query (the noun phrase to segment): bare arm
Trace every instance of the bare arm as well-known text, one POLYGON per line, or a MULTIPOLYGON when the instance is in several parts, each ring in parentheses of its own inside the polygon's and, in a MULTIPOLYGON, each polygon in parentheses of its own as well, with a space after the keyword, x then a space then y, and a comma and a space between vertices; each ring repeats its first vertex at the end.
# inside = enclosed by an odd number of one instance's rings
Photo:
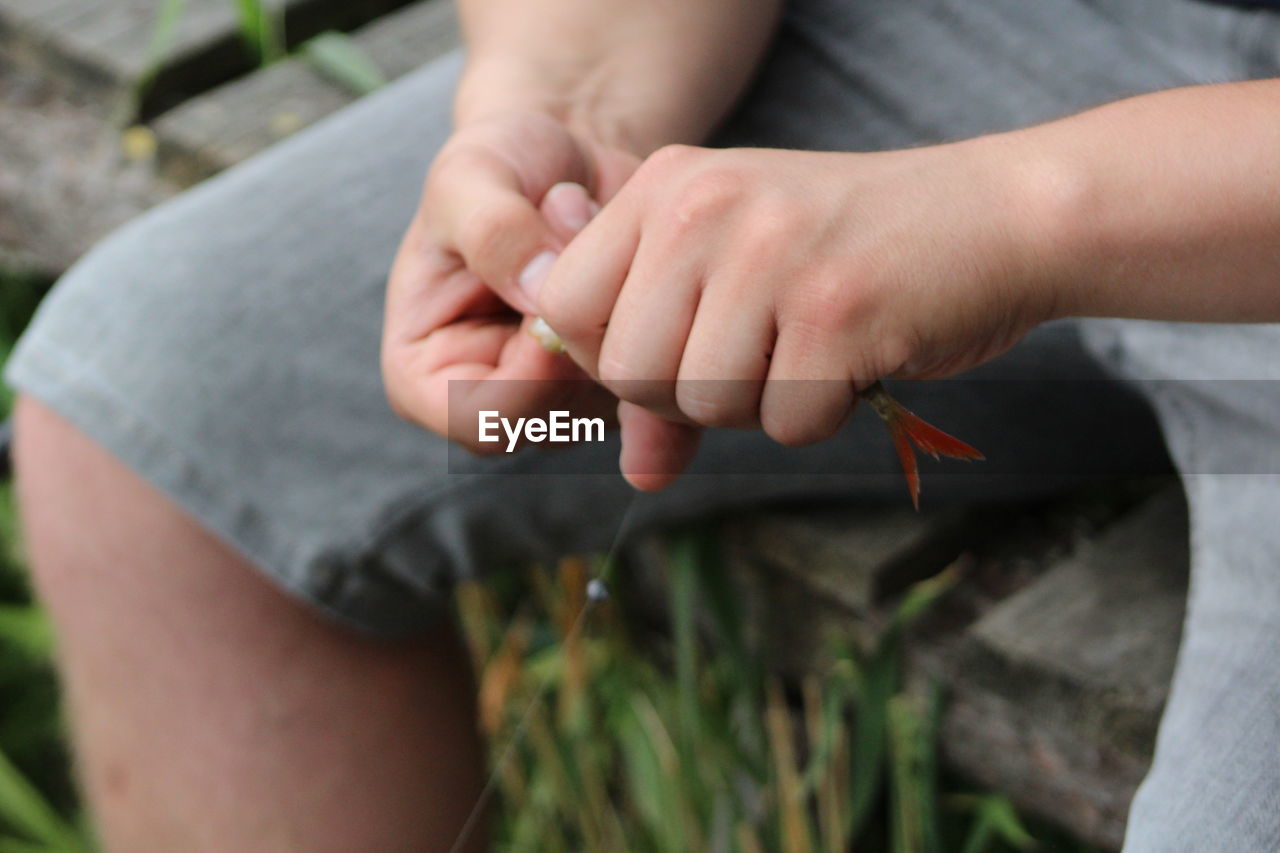
POLYGON ((1186 88, 1140 96, 1035 127, 947 144, 872 154, 670 147, 649 158, 620 192, 565 250, 552 273, 530 297, 578 365, 624 400, 622 468, 647 489, 665 486, 691 457, 698 433, 672 421, 708 426, 760 427, 783 444, 805 444, 828 438, 845 421, 857 390, 879 377, 930 378, 957 373, 1004 352, 1038 323, 1060 316, 1110 316, 1217 322, 1280 322, 1280 80, 1186 88))
POLYGON ((1026 208, 1046 226, 1047 290, 1055 301, 1051 314, 1220 322, 1280 322, 1280 90, 1280 79, 1177 89, 1128 99, 1045 125, 992 138, 993 149, 1008 148, 1025 177, 1026 208))

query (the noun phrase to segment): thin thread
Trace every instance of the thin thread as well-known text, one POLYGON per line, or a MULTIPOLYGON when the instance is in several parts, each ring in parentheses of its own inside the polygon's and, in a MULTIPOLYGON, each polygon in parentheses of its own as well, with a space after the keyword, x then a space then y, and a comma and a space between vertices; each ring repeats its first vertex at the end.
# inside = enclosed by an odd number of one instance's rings
MULTIPOLYGON (((556 673, 549 667, 548 672, 542 680, 497 759, 474 805, 449 852, 459 853, 478 823, 495 790, 502 771, 515 752, 522 739, 533 712, 544 701, 556 673)), ((601 572, 596 577, 603 581, 609 580, 605 576, 613 565, 617 551, 628 529, 628 522, 639 497, 638 491, 631 498, 620 519, 617 531, 601 566, 601 572)), ((603 602, 594 600, 588 595, 564 638, 562 645, 568 645, 582 629, 590 612, 603 602)))

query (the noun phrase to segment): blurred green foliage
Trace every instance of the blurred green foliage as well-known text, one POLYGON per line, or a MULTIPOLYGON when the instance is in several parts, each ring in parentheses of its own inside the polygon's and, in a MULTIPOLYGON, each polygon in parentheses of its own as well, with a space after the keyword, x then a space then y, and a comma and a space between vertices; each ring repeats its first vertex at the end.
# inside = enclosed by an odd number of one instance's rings
POLYGON ((479 672, 481 720, 491 745, 498 796, 497 849, 511 853, 591 850, 663 853, 686 851, 837 853, 853 849, 889 853, 978 853, 982 851, 1082 851, 1088 849, 1044 827, 1027 828, 1005 796, 974 791, 939 770, 938 733, 945 698, 936 687, 921 696, 903 689, 903 642, 910 625, 956 578, 945 572, 908 592, 890 624, 869 649, 842 642, 828 669, 788 688, 768 672, 761 649, 753 648, 732 580, 720 565, 712 537, 695 529, 675 537, 664 581, 670 622, 663 631, 635 632, 624 596, 599 605, 586 604, 584 589, 591 573, 608 570, 581 559, 565 560, 556 571, 532 570, 522 582, 465 586, 458 592, 459 612, 479 672))
MULTIPOLYGON (((58 705, 58 689, 52 666, 52 633, 42 611, 32 600, 22 565, 12 490, 8 482, 0 486, 0 853, 33 853, 37 851, 76 851, 88 849, 71 781, 58 705)), ((6 361, 14 341, 30 317, 43 291, 44 281, 0 270, 0 364, 6 361)), ((0 417, 8 417, 12 395, 6 387, 0 394, 0 417)))

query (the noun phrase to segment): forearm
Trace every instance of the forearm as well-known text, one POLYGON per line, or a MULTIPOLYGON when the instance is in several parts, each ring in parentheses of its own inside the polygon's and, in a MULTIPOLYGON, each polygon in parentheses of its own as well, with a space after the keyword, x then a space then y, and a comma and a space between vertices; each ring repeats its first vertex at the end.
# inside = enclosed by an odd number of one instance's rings
POLYGON ((700 142, 742 93, 761 58, 778 19, 780 0, 473 0, 459 1, 469 55, 456 103, 455 118, 461 124, 508 110, 543 109, 603 140, 643 155, 669 142, 700 142))
POLYGON ((1221 322, 1280 322, 1280 79, 1188 88, 1131 98, 1052 123, 994 138, 994 148, 1005 147, 1029 194, 1028 221, 1042 225, 1038 250, 1048 265, 1044 286, 1053 294, 1053 314, 1221 322))

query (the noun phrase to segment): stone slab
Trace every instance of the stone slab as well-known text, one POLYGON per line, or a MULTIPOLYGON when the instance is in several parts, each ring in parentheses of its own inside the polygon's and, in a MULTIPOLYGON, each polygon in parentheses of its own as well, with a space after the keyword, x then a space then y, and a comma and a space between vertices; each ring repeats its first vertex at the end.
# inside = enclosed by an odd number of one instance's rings
MULTIPOLYGON (((305 57, 296 57, 195 98, 163 115, 154 125, 160 144, 160 164, 165 175, 182 185, 193 183, 243 160, 353 102, 356 95, 316 71, 305 57)), ((353 32, 353 42, 391 81, 446 53, 460 42, 454 5, 447 0, 423 0, 353 32)))

